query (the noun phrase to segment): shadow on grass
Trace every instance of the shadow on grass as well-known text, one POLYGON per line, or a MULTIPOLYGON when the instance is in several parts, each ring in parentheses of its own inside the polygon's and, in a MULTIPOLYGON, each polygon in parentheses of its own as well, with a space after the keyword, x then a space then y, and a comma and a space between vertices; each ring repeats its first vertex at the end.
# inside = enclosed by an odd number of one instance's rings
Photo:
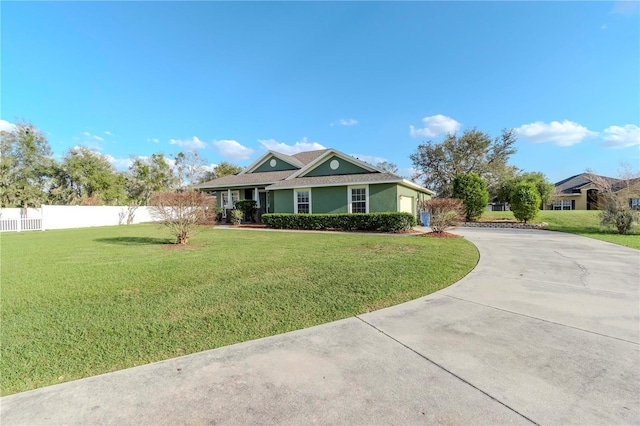
POLYGON ((98 238, 93 241, 104 243, 132 246, 147 245, 163 245, 170 244, 174 243, 174 240, 166 238, 139 237, 138 237, 114 237, 110 238, 98 238))

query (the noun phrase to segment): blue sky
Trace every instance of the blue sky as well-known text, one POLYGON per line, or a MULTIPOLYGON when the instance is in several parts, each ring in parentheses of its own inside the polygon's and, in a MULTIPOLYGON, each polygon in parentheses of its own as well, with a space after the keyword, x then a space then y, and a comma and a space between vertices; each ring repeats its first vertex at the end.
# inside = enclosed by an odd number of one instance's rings
POLYGON ((225 160, 246 166, 270 148, 288 153, 328 146, 371 162, 383 159, 397 164, 404 175, 410 174, 410 154, 425 140, 441 141, 445 133, 476 127, 497 137, 502 128, 518 128, 518 152, 510 162, 527 171, 542 171, 554 182, 589 168, 600 174, 616 176, 621 160, 640 168, 640 22, 638 2, 73 2, 1 2, 1 127, 8 128, 19 119, 30 120, 47 134, 56 157, 75 145, 85 145, 107 155, 119 169, 124 169, 130 156, 195 149, 213 165, 225 160))

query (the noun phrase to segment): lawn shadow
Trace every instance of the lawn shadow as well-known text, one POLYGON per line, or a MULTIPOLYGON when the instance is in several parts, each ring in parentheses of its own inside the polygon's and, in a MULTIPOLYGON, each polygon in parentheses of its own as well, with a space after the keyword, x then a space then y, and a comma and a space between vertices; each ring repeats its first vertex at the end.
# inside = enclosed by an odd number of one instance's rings
POLYGON ((113 237, 111 238, 99 238, 94 240, 94 241, 103 243, 125 245, 129 246, 150 245, 163 245, 172 244, 174 240, 167 238, 140 237, 113 237))

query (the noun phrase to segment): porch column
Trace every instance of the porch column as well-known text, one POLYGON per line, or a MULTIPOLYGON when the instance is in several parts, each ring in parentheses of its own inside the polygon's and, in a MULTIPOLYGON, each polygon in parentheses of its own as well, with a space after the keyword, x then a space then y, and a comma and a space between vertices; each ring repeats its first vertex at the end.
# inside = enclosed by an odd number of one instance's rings
POLYGON ((257 208, 260 208, 260 206, 259 191, 257 187, 255 187, 254 190, 254 199, 256 202, 257 208))
POLYGON ((231 189, 228 189, 227 192, 227 197, 228 201, 227 206, 228 209, 232 209, 232 194, 231 189))

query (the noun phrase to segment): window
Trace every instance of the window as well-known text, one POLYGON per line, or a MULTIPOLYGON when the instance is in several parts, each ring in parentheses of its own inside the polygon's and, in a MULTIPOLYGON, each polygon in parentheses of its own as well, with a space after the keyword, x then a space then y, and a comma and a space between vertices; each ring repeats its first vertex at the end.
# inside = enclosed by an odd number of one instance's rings
POLYGON ((359 187, 349 187, 349 213, 368 213, 368 190, 367 186, 363 186, 359 187))
POLYGON ((630 198, 629 200, 629 204, 631 208, 636 210, 640 210, 640 198, 630 198))
POLYGON ((295 213, 299 213, 310 214, 311 212, 311 189, 300 189, 294 191, 294 201, 295 213))
POLYGON ((573 210, 573 205, 572 200, 557 200, 552 203, 552 210, 573 210))
MULTIPOLYGON (((221 192, 222 198, 222 203, 221 207, 227 208, 228 202, 228 193, 227 191, 223 191, 221 192)), ((237 191, 233 191, 232 194, 232 204, 235 205, 239 198, 239 192, 237 191)))

